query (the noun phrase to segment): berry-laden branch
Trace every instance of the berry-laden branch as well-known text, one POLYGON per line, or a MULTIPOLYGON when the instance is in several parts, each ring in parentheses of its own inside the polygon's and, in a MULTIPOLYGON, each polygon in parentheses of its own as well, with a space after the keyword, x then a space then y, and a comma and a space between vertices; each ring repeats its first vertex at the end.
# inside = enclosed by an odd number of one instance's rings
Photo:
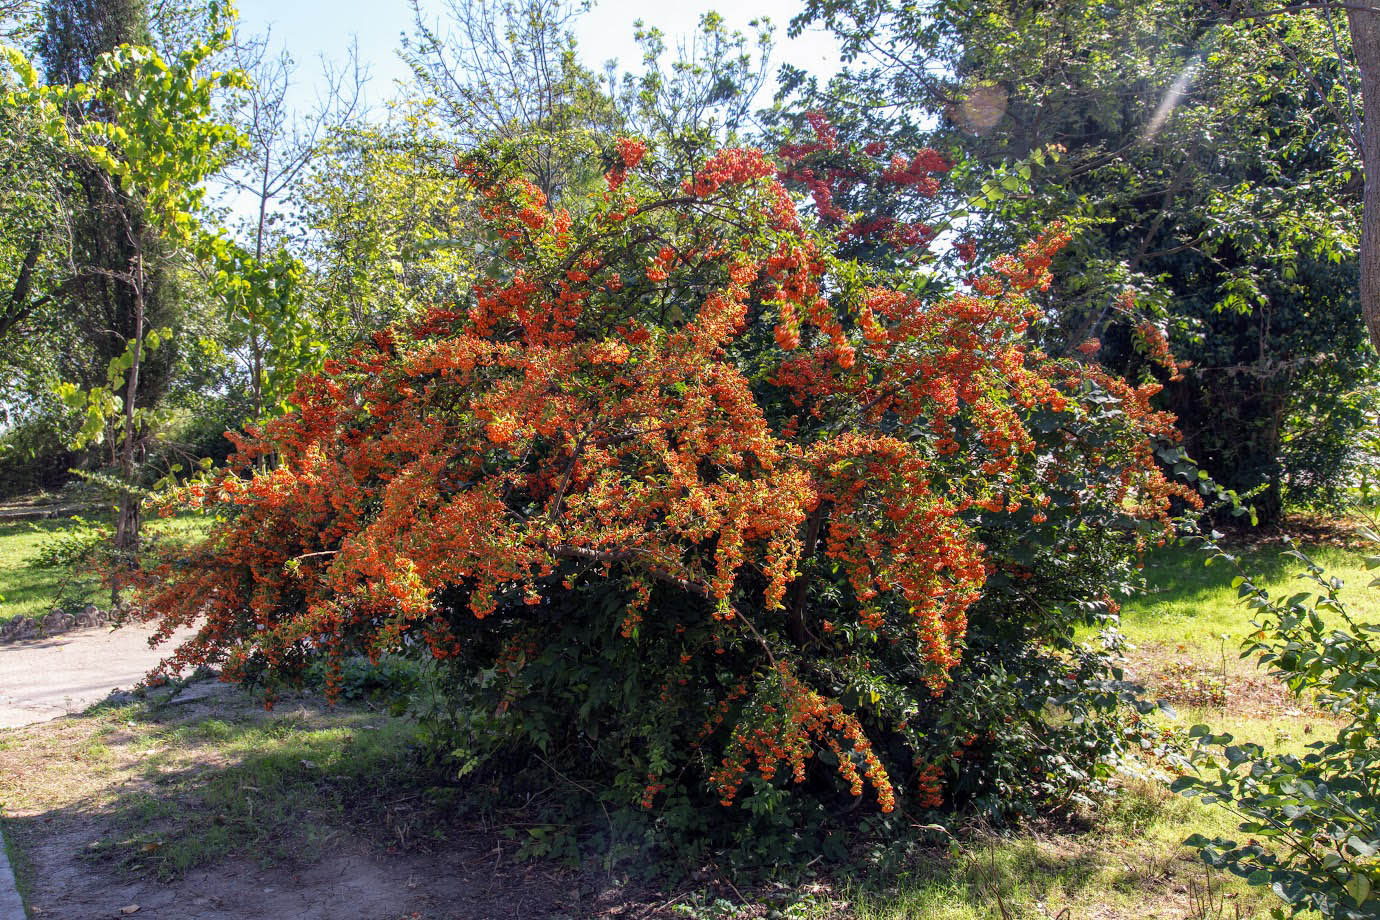
MULTIPOLYGON (((237 462, 183 497, 221 513, 205 544, 140 573, 140 608, 166 638, 185 623, 200 630, 170 656, 173 669, 218 660, 230 679, 291 680, 314 655, 383 654, 418 642, 465 674, 500 674, 498 715, 575 693, 574 662, 618 660, 642 677, 619 684, 621 694, 656 685, 660 694, 599 711, 573 699, 557 728, 600 717, 654 778, 635 798, 648 804, 665 786, 654 779, 712 750, 719 765, 698 775, 719 801, 734 802, 750 765, 765 782, 803 782, 817 752, 857 795, 868 782, 887 811, 900 793, 893 780, 923 753, 913 748, 902 767, 882 761, 915 740, 905 721, 947 691, 962 655, 968 616, 994 569, 976 529, 1004 519, 1053 532, 1100 508, 1105 522, 1165 526, 1172 499, 1197 500, 1165 479, 1153 462, 1152 439, 1173 437, 1171 418, 1150 408, 1154 386, 1133 387, 1087 362, 1051 360, 1027 339, 1052 256, 1069 238, 1059 225, 945 297, 925 301, 889 287, 845 284, 837 247, 861 236, 910 253, 925 234, 882 219, 829 232, 829 194, 808 158, 853 153, 866 164, 853 179, 927 201, 947 165, 933 151, 887 159, 873 145, 854 151, 835 139, 778 164, 756 149, 721 149, 686 177, 661 166, 642 141, 621 140, 605 188, 569 208, 553 208, 534 184, 478 158, 461 164, 488 230, 501 242, 491 276, 477 279, 465 301, 438 306, 299 380, 292 412, 238 438, 237 462), (802 215, 781 176, 809 184, 818 215, 802 215), (870 681, 910 702, 889 708, 870 681), (853 675, 843 692, 823 675, 853 675)), ((933 772, 924 774, 926 802, 937 796, 933 772)))

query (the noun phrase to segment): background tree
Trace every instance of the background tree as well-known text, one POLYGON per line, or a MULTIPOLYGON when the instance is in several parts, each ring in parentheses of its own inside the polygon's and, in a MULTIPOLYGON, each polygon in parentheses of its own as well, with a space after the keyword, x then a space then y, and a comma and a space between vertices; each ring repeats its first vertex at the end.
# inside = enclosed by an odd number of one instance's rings
POLYGON ((1361 300, 1373 347, 1380 351, 1380 9, 1353 2, 1345 6, 1355 58, 1360 74, 1360 91, 1363 101, 1364 113, 1362 134, 1357 143, 1365 162, 1363 224, 1361 238, 1361 300))
POLYGON ((473 281, 474 252, 484 242, 475 227, 477 214, 471 197, 455 183, 454 149, 444 140, 446 127, 434 104, 402 101, 388 106, 385 117, 372 123, 341 126, 329 133, 303 184, 301 218, 303 226, 302 253, 313 269, 307 304, 322 335, 336 348, 366 340, 380 327, 461 297, 473 281))
POLYGON ((823 22, 839 34, 850 67, 827 86, 806 89, 820 106, 901 143, 929 142, 959 160, 953 183, 975 210, 954 232, 972 237, 976 256, 1001 251, 1021 234, 1055 217, 1068 217, 1079 230, 1063 258, 1079 270, 1060 273, 1057 310, 1042 335, 1049 349, 1064 354, 1091 342, 1111 365, 1139 375, 1166 334, 1183 360, 1182 379, 1170 381, 1165 403, 1179 414, 1189 450, 1224 484, 1241 489, 1264 486, 1258 505, 1265 517, 1277 516, 1286 500, 1314 500, 1345 479, 1347 450, 1319 449, 1286 456, 1286 440, 1335 438, 1335 446, 1351 444, 1359 415, 1333 404, 1327 424, 1299 431, 1300 409, 1364 387, 1370 363, 1354 292, 1357 239, 1350 207, 1359 201, 1360 172, 1345 111, 1347 88, 1334 41, 1345 41, 1327 12, 1314 10, 1264 21, 1233 19, 1213 2, 1010 4, 938 2, 919 5, 814 2, 795 23, 823 22), (1287 468, 1308 458, 1324 466, 1287 468))
POLYGON ((16 52, 9 55, 19 83, 16 98, 43 118, 43 131, 60 145, 75 195, 62 201, 63 217, 71 228, 63 303, 87 344, 103 362, 64 390, 69 405, 85 409, 80 441, 109 443, 118 505, 115 530, 117 551, 128 554, 137 548, 142 466, 169 378, 173 348, 162 348, 178 321, 177 298, 170 293, 178 256, 187 253, 198 235, 195 217, 204 197, 203 180, 223 163, 235 132, 211 116, 215 91, 235 84, 234 76, 204 72, 204 62, 229 40, 223 21, 213 15, 211 36, 168 61, 148 46, 123 42, 87 61, 81 56, 116 39, 143 38, 140 12, 127 5, 78 9, 60 3, 50 7, 45 63, 51 75, 83 82, 44 84, 31 64, 16 52), (66 28, 78 13, 90 13, 91 21, 66 28))
MULTIPOLYGON (((31 401, 34 351, 26 340, 42 337, 49 326, 44 310, 51 307, 60 280, 51 276, 57 267, 56 253, 63 249, 60 237, 63 229, 54 206, 61 171, 54 146, 42 133, 33 113, 17 106, 9 96, 12 75, 4 73, 5 84, 0 87, 0 363, 5 372, 0 387, 0 403, 9 415, 22 403, 31 401)), ((41 24, 42 4, 33 0, 13 0, 0 4, 0 44, 16 45, 31 40, 41 24)))
POLYGON ((14 352, 23 347, 19 330, 38 335, 43 325, 34 323, 35 315, 63 293, 58 254, 66 247, 65 227, 55 206, 64 177, 58 147, 41 131, 41 123, 34 112, 20 107, 9 93, 15 87, 10 83, 0 104, 0 159, 0 180, 4 185, 0 216, 0 287, 5 295, 0 304, 0 336, 8 367, 15 367, 14 352))
POLYGON ((688 167, 712 147, 742 142, 761 134, 756 114, 759 96, 768 79, 773 45, 773 31, 769 19, 751 21, 752 35, 730 30, 722 17, 710 11, 701 17, 697 31, 673 50, 668 49, 663 32, 638 20, 634 24, 634 38, 642 49, 641 72, 617 74, 614 61, 606 65, 605 78, 624 126, 646 137, 658 139, 665 156, 678 155, 688 167))
POLYGON ((519 147, 525 171, 551 200, 557 200, 572 182, 598 178, 595 158, 618 128, 617 117, 597 75, 579 60, 572 25, 588 4, 563 0, 446 0, 444 21, 431 22, 417 0, 413 0, 414 35, 405 38, 404 51, 420 87, 440 101, 450 139, 465 148, 499 139, 519 147))
POLYGON ((285 396, 286 380, 294 377, 310 362, 309 330, 301 304, 300 286, 287 277, 301 272, 287 253, 288 233, 276 226, 298 206, 302 182, 328 135, 351 121, 359 109, 367 76, 354 46, 344 70, 323 63, 325 87, 314 109, 304 114, 290 110, 287 97, 297 66, 285 51, 275 56, 269 53, 270 36, 237 39, 231 56, 236 68, 247 75, 248 84, 236 117, 246 144, 222 178, 252 210, 244 232, 252 256, 249 264, 267 274, 257 292, 267 297, 234 292, 227 298, 232 322, 245 338, 252 417, 260 420, 264 416, 266 388, 277 400, 285 396))
MULTIPOLYGON (((165 356, 151 360, 143 344, 147 330, 170 327, 176 314, 174 283, 147 225, 141 201, 123 194, 119 180, 90 158, 77 154, 65 164, 83 201, 71 203, 64 213, 71 226, 71 251, 63 307, 73 319, 81 349, 68 352, 85 366, 72 368, 84 388, 117 387, 120 382, 108 369, 128 361, 123 377, 123 432, 108 443, 124 484, 118 496, 116 547, 123 552, 133 552, 138 532, 138 501, 132 493, 135 466, 145 451, 143 426, 136 424, 140 398, 145 408, 156 403, 167 387, 169 364, 165 356)), ((86 84, 116 47, 149 44, 148 15, 145 0, 52 0, 44 7, 44 31, 37 44, 49 85, 72 88, 86 84)), ((71 122, 70 133, 80 133, 86 124, 107 122, 114 114, 94 100, 88 101, 73 93, 62 115, 71 122)))
POLYGON ((11 45, 22 45, 31 39, 41 26, 42 0, 3 0, 0 4, 0 42, 11 45))

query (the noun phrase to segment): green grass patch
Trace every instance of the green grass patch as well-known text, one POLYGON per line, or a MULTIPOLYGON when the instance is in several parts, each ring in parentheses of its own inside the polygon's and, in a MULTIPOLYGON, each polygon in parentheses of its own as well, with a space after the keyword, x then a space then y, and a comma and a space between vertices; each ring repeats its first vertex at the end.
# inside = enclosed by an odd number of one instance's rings
MULTIPOLYGON (((110 596, 94 574, 73 572, 65 568, 39 565, 44 547, 80 526, 70 518, 0 522, 0 622, 20 615, 31 617, 48 613, 61 600, 66 609, 91 603, 104 607, 110 596)), ((190 515, 148 522, 147 526, 151 532, 174 539, 193 539, 204 534, 210 524, 205 518, 190 515)))
MULTIPOLYGON (((832 888, 825 897, 798 891, 790 904, 776 906, 781 915, 819 920, 846 917, 856 920, 973 920, 1123 918, 1142 920, 1225 920, 1268 916, 1273 896, 1232 876, 1208 870, 1181 842, 1192 833, 1229 834, 1234 830, 1230 817, 1174 795, 1156 780, 1129 780, 1118 798, 1108 801, 1099 813, 1088 816, 1085 829, 1035 824, 1010 833, 971 831, 960 840, 913 860, 904 871, 883 878, 862 873, 832 888), (1222 913, 1196 914, 1193 898, 1202 898, 1210 887, 1222 913)), ((687 904, 681 913, 698 918, 762 916, 747 909, 702 900, 687 904)))
POLYGON ((165 879, 230 853, 249 854, 265 862, 311 860, 346 825, 347 807, 363 798, 389 795, 389 783, 397 779, 396 755, 411 733, 398 723, 374 724, 361 714, 336 726, 316 728, 298 719, 265 723, 215 721, 216 728, 197 726, 151 733, 138 739, 150 749, 137 768, 144 788, 122 804, 121 833, 93 844, 92 854, 114 856, 130 869, 145 868, 165 879), (188 757, 195 750, 203 758, 188 757))
POLYGON ((1231 823, 1223 815, 1171 794, 1156 780, 1130 780, 1119 797, 1110 801, 1081 828, 1037 823, 1009 833, 970 828, 960 838, 908 859, 904 869, 884 875, 866 870, 836 873, 832 883, 791 887, 783 884, 749 891, 703 889, 686 893, 672 909, 678 915, 704 920, 771 917, 843 920, 1086 920, 1090 918, 1134 918, 1138 920, 1225 920, 1269 917, 1272 895, 1223 873, 1211 872, 1180 842, 1191 833, 1231 833, 1231 823))
MULTIPOLYGON (((65 574, 60 570, 35 565, 45 541, 71 526, 71 522, 63 520, 11 521, 0 525, 0 622, 19 615, 31 617, 52 610, 65 574)), ((85 593, 84 600, 95 601, 100 597, 92 590, 85 593)))
MULTIPOLYGON (((1230 582, 1236 572, 1223 562, 1206 565, 1207 555, 1198 547, 1166 547, 1146 556, 1147 593, 1127 602, 1122 615, 1122 631, 1134 642, 1153 642, 1195 649, 1196 654, 1236 656, 1241 640, 1252 631, 1250 611, 1242 605, 1230 582)), ((1357 617, 1373 621, 1380 620, 1380 591, 1367 587, 1373 575, 1365 569, 1363 552, 1332 546, 1303 546, 1303 552, 1326 569, 1327 573, 1346 582, 1341 596, 1357 617)), ((1275 544, 1237 552, 1245 572, 1261 576, 1256 583, 1275 594, 1289 594, 1315 587, 1299 578, 1302 562, 1283 555, 1284 547, 1275 544)))
POLYGON ((411 725, 361 712, 337 715, 328 726, 308 717, 209 719, 141 734, 132 743, 146 746, 137 769, 143 788, 124 803, 120 834, 97 843, 91 854, 117 857, 127 868, 148 870, 165 879, 232 853, 250 855, 264 863, 309 861, 321 855, 321 848, 344 832, 352 809, 409 788, 408 766, 399 758, 414 734, 411 725))

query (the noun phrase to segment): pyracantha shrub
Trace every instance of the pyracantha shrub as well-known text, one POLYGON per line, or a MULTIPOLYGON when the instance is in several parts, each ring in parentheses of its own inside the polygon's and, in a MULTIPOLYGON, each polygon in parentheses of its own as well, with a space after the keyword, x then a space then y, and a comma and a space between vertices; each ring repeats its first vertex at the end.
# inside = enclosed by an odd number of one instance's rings
MULTIPOLYGON (((601 779, 606 794, 692 826, 714 804, 757 811, 795 789, 881 809, 938 807, 964 796, 962 764, 1001 746, 996 734, 956 715, 979 699, 989 669, 962 678, 972 616, 996 584, 1005 620, 982 630, 1017 635, 1025 654, 1057 659, 1055 684, 1078 674, 1067 618, 1052 614, 1037 591, 1016 602, 1032 569, 1012 562, 1011 541, 1032 544, 1030 559, 1065 573, 1086 619, 1108 608, 1106 555, 1084 555, 1075 544, 1116 547, 1120 567, 1167 528, 1172 500, 1196 501, 1152 462, 1155 444, 1173 437, 1172 418, 1150 408, 1151 388, 1130 386, 1086 360, 1053 361, 1027 341, 1051 258, 1068 237, 1058 225, 940 299, 868 283, 868 272, 835 254, 837 232, 803 218, 774 161, 755 149, 720 149, 688 175, 673 175, 642 142, 626 139, 610 154, 607 181, 586 199, 555 208, 497 154, 458 162, 494 243, 487 271, 466 297, 393 329, 299 382, 292 412, 240 437, 236 463, 184 497, 219 514, 204 544, 143 571, 138 605, 164 636, 195 626, 168 666, 221 665, 227 678, 291 683, 317 657, 333 668, 359 650, 375 657, 404 647, 427 648, 465 699, 471 745, 527 744, 601 779)), ((933 180, 937 160, 902 158, 892 168, 899 189, 933 180)), ((1024 718, 1054 724, 1038 703, 1024 718)))

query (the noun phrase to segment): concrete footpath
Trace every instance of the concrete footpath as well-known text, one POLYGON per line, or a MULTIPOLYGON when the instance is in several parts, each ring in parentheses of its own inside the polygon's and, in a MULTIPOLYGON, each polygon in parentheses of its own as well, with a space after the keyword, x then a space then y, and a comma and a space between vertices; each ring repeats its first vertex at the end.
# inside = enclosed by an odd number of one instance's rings
POLYGON ((34 639, 0 645, 0 729, 14 728, 78 712, 106 698, 114 689, 130 689, 175 648, 179 637, 155 650, 146 644, 153 628, 146 626, 129 626, 114 630, 104 626, 70 631, 47 638, 34 639))
POLYGON ((13 871, 9 863, 6 850, 2 839, 0 839, 0 920, 27 920, 23 904, 18 892, 13 871))

